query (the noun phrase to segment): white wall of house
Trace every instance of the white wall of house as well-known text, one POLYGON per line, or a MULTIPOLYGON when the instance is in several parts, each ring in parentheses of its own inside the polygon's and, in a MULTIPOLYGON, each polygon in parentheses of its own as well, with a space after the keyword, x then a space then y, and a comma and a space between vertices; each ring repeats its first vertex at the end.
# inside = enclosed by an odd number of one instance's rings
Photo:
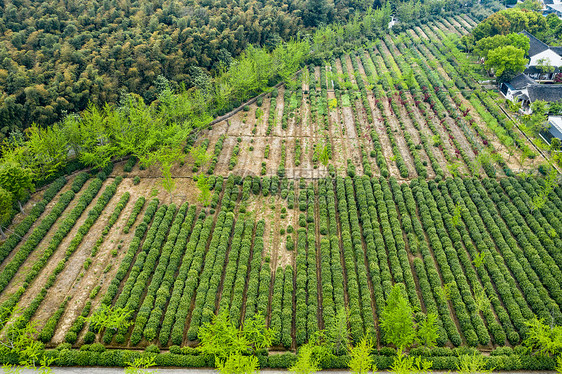
POLYGON ((551 66, 558 67, 562 66, 562 56, 559 55, 553 51, 549 49, 548 49, 531 57, 529 64, 529 66, 537 66, 539 61, 539 60, 544 59, 548 60, 551 66))

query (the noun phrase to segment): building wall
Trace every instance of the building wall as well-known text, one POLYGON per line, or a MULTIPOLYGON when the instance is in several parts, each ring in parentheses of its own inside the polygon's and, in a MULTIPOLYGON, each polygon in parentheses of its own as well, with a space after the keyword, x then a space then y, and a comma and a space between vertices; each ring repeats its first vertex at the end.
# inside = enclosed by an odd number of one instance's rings
POLYGON ((562 66, 562 56, 561 56, 557 54, 553 51, 549 49, 542 52, 536 55, 531 57, 529 64, 529 66, 536 66, 538 65, 538 61, 545 58, 549 61, 550 61, 550 65, 555 66, 553 67, 558 67, 562 66))

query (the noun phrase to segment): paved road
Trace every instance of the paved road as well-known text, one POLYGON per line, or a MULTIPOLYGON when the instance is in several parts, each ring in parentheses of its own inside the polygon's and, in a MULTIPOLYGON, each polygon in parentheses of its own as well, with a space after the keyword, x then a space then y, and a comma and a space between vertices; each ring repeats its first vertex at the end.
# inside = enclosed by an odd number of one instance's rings
MULTIPOLYGON (((120 374, 124 373, 124 368, 100 368, 78 367, 65 367, 63 368, 56 367, 52 368, 53 374, 120 374)), ((152 369, 144 373, 169 374, 216 374, 219 372, 209 369, 152 369)), ((507 374, 557 374, 553 371, 538 371, 532 372, 516 371, 514 372, 503 372, 507 374)), ((350 372, 341 370, 332 370, 328 371, 320 371, 319 374, 350 374, 350 372)), ((267 374, 288 374, 288 371, 274 370, 263 370, 262 373, 267 374)), ((38 371, 28 370, 23 370, 23 374, 33 374, 38 373, 38 371)), ((455 372, 433 372, 437 374, 452 374, 455 372)), ((389 374, 389 372, 377 372, 377 374, 389 374)))

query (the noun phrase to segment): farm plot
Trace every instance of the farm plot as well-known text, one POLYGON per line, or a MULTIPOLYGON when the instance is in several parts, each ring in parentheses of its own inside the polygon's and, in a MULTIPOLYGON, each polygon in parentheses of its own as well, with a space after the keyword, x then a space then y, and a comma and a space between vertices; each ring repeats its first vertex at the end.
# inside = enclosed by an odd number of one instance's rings
MULTIPOLYGON (((465 56, 457 50, 449 36, 460 35, 474 26, 472 20, 459 16, 447 21, 443 20, 413 28, 393 37, 387 35, 364 49, 336 57, 321 66, 307 66, 287 82, 230 117, 200 132, 195 145, 207 151, 211 158, 207 165, 192 167, 193 161, 189 155, 185 163, 174 167, 173 174, 179 177, 190 177, 197 173, 224 175, 231 173, 243 176, 259 176, 315 179, 351 173, 388 177, 392 175, 403 182, 419 177, 440 179, 449 176, 479 176, 498 177, 536 168, 543 160, 535 154, 514 127, 513 123, 501 112, 494 98, 480 89, 470 70, 465 56)), ((142 177, 151 176, 150 169, 134 172, 142 177)))
POLYGON ((546 182, 532 177, 512 178, 513 173, 533 169, 540 162, 499 109, 494 98, 481 90, 469 73, 468 62, 445 34, 463 34, 476 24, 470 18, 458 16, 383 38, 363 49, 335 57, 320 66, 305 66, 296 76, 239 111, 188 139, 188 146, 209 153, 207 162, 191 151, 171 170, 177 187, 170 194, 163 191, 156 168, 145 169, 132 158, 94 177, 82 172, 68 181, 61 179, 33 198, 27 218, 16 217, 12 235, 0 246, 0 309, 6 318, 15 305, 21 306, 0 330, 7 331, 13 323, 35 321, 41 332, 38 338, 51 346, 65 341, 76 346, 97 342, 114 347, 197 345, 198 330, 217 313, 225 310, 236 325, 259 312, 277 332, 274 349, 295 349, 349 311, 348 323, 354 342, 367 335, 380 347, 385 346, 379 331, 379 316, 393 283, 404 283, 409 302, 422 314, 433 313, 438 316, 439 346, 490 347, 519 344, 526 330, 525 322, 534 316, 562 323, 562 240, 562 190, 557 186, 539 210, 534 206, 546 182), (110 308, 128 310, 128 323, 114 329, 98 329, 89 319, 110 308), (210 198, 202 200, 195 180, 207 175, 210 198))
POLYGON ((402 184, 398 180, 365 176, 324 178, 311 182, 274 177, 231 176, 226 179, 213 177, 211 207, 201 207, 198 202, 178 199, 139 198, 147 188, 117 179, 74 182, 84 184, 77 203, 54 230, 68 233, 69 246, 54 246, 65 237, 58 234, 49 239, 52 252, 45 252, 36 270, 29 271, 23 290, 10 294, 8 287, 2 291, 3 305, 23 301, 22 317, 37 322, 41 329, 40 339, 52 345, 64 341, 79 344, 98 341, 111 346, 140 347, 155 343, 161 346, 196 344, 198 329, 217 312, 225 309, 237 325, 257 312, 264 314, 270 326, 279 331, 276 346, 292 349, 306 342, 316 331, 333 322, 344 307, 349 309, 350 332, 355 341, 368 334, 383 346, 378 329, 379 314, 388 294, 384 290, 399 281, 405 284, 409 301, 422 312, 438 314, 439 346, 465 345, 483 348, 519 344, 527 321, 534 315, 562 321, 560 284, 562 263, 560 253, 562 190, 551 192, 543 208, 528 214, 543 180, 506 178, 501 179, 453 178, 438 182, 419 177, 402 184), (108 306, 130 309, 131 327, 99 331, 89 326, 87 317, 108 306), (44 284, 36 281, 50 273, 44 284))

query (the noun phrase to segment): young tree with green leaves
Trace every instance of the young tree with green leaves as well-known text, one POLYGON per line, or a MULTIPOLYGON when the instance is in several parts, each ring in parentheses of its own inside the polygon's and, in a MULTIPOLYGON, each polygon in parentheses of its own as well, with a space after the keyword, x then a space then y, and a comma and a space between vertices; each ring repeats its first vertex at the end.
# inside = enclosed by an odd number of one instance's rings
POLYGON ((13 195, 8 191, 1 187, 0 188, 0 234, 3 240, 7 236, 5 235, 2 227, 8 222, 11 216, 12 212, 12 203, 13 195))
POLYGON ((87 318, 87 320, 95 331, 99 331, 105 328, 106 329, 117 331, 121 327, 125 328, 134 323, 129 319, 132 315, 133 311, 126 308, 116 308, 103 304, 94 314, 87 318))
POLYGON ((457 366, 457 370, 458 374, 485 374, 493 372, 493 368, 487 368, 486 361, 485 357, 483 356, 481 352, 475 352, 472 354, 465 354, 459 356, 459 360, 457 366))
POLYGON ((557 170, 552 167, 549 172, 545 180, 544 186, 539 190, 537 194, 533 199, 531 204, 533 210, 537 210, 542 208, 545 205, 549 195, 554 189, 558 183, 558 174, 557 170))
POLYGON ((523 71, 528 60, 524 57, 525 51, 512 45, 508 45, 496 48, 488 52, 488 58, 485 63, 486 67, 489 69, 493 69, 498 81, 505 82, 510 80, 523 71))
MULTIPOLYGON (((25 318, 21 316, 4 330, 0 338, 0 356, 5 357, 10 354, 17 357, 19 365, 3 364, 4 371, 10 373, 21 373, 23 368, 30 369, 37 369, 44 373, 51 373, 49 366, 53 363, 54 358, 48 358, 43 355, 44 349, 44 345, 35 339, 38 333, 36 322, 19 323, 21 318, 25 318)), ((3 310, 0 314, 2 316, 1 325, 5 327, 12 315, 19 315, 21 311, 17 306, 10 310, 3 310)))
POLYGON ((264 317, 258 314, 244 321, 244 325, 237 329, 229 318, 229 313, 225 312, 214 316, 212 322, 205 323, 198 331, 198 337, 200 340, 200 344, 197 349, 203 354, 213 355, 215 358, 215 366, 224 374, 232 374, 254 372, 257 370, 257 359, 255 356, 257 350, 270 347, 275 333, 272 329, 267 329, 264 317), (247 358, 249 352, 252 358, 247 358))
POLYGON ((208 182, 208 178, 204 173, 200 173, 197 177, 197 188, 199 189, 200 193, 198 197, 199 202, 201 202, 205 207, 209 205, 211 196, 209 183, 208 182))
POLYGON ((298 353, 297 360, 293 366, 288 369, 290 373, 297 374, 312 374, 318 372, 320 368, 318 360, 314 355, 314 351, 312 345, 309 343, 300 347, 298 353))
POLYGON ((528 328, 527 336, 523 342, 523 344, 531 349, 531 351, 541 355, 558 355, 562 354, 562 326, 552 325, 547 324, 543 319, 539 319, 536 317, 531 320, 526 322, 525 323, 528 328))
POLYGON ((150 368, 156 365, 155 356, 151 355, 152 356, 145 356, 137 358, 130 362, 126 362, 127 366, 125 369, 125 374, 141 374, 148 373, 150 368))
POLYGON ((417 342, 421 345, 428 347, 433 347, 438 337, 437 320, 437 316, 431 313, 427 314, 425 319, 416 324, 414 318, 414 309, 410 304, 406 295, 405 287, 403 283, 396 283, 389 294, 387 299, 385 308, 381 311, 380 324, 384 340, 388 343, 395 345, 400 353, 417 342))
POLYGON ((345 353, 348 349, 350 345, 351 339, 350 332, 348 327, 349 315, 349 310, 345 308, 340 308, 337 312, 334 319, 333 323, 327 326, 325 333, 327 341, 332 345, 332 350, 334 354, 339 355, 345 353))
POLYGON ((350 371, 354 374, 367 374, 371 371, 376 372, 377 368, 372 355, 373 349, 373 344, 370 339, 363 337, 358 345, 350 349, 350 359, 348 364, 350 371))
POLYGON ((416 338, 416 332, 414 322, 413 309, 409 302, 405 296, 405 291, 404 284, 400 283, 396 283, 393 287, 387 299, 385 308, 382 310, 380 318, 380 325, 383 337, 387 343, 395 345, 400 352, 414 343, 416 338))
POLYGON ((34 192, 34 185, 32 180, 32 176, 30 171, 16 164, 10 163, 0 166, 0 186, 11 193, 13 197, 18 203, 21 212, 24 213, 21 201, 30 193, 34 192))

